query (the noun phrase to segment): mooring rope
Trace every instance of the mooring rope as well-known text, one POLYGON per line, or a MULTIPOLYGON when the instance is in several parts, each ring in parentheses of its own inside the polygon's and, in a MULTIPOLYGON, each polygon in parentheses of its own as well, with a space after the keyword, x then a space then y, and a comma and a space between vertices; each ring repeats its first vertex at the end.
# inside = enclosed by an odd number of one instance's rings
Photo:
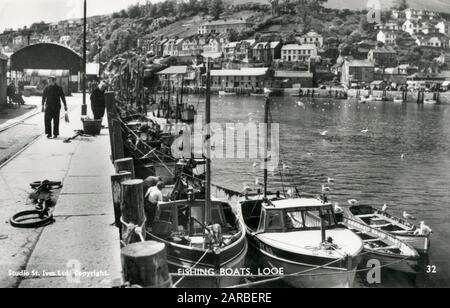
MULTIPOLYGON (((199 260, 191 267, 189 269, 187 272, 189 272, 197 266, 204 258, 204 257, 211 251, 207 250, 205 252, 199 260)), ((187 275, 183 275, 173 286, 175 289, 179 283, 184 280, 187 275)))
POLYGON ((123 235, 126 241, 122 240, 121 239, 122 244, 126 247, 130 243, 132 235, 134 234, 138 235, 141 241, 141 242, 145 242, 145 240, 143 236, 143 232, 146 222, 146 218, 144 221, 141 226, 137 225, 133 223, 126 223, 123 218, 123 216, 120 217, 120 221, 126 228, 126 230, 123 235))

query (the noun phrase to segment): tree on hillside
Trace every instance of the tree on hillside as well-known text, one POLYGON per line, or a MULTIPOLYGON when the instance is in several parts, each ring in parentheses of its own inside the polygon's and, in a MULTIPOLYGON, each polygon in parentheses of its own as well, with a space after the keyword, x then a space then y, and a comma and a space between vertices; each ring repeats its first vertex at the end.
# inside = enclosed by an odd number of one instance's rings
POLYGON ((209 14, 212 15, 215 20, 219 19, 220 15, 223 13, 224 9, 223 1, 221 0, 211 0, 208 9, 209 14))
POLYGON ((137 5, 131 5, 128 9, 127 11, 129 18, 138 18, 142 16, 142 13, 141 8, 139 4, 135 4, 137 5))
POLYGON ((402 11, 408 9, 409 7, 407 0, 396 0, 395 3, 395 8, 402 11))

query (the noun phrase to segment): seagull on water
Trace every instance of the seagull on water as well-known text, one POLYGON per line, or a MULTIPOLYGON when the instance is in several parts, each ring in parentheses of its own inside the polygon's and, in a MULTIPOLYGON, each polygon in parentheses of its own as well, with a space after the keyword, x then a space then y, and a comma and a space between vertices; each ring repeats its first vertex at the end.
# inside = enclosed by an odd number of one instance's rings
POLYGON ((386 212, 388 207, 387 204, 384 204, 381 210, 382 212, 386 212))
POLYGON ((322 184, 322 192, 331 192, 331 191, 330 187, 326 186, 322 184))
POLYGON ((350 199, 349 201, 348 199, 348 204, 353 206, 358 204, 358 201, 355 199, 350 199))
POLYGON ((311 152, 307 153, 308 156, 313 156, 313 153, 309 153, 311 152))
POLYGON ((298 107, 300 107, 305 108, 305 104, 303 102, 299 101, 296 103, 298 107))
POLYGON ((369 130, 367 129, 365 129, 360 132, 364 134, 365 134, 369 132, 369 130))
POLYGON ((328 132, 326 129, 325 131, 324 131, 320 133, 322 137, 323 136, 326 136, 328 132))
POLYGON ((287 164, 283 164, 283 167, 282 165, 283 170, 286 170, 290 169, 288 165, 287 164))
POLYGON ((290 188, 287 192, 287 196, 289 197, 293 197, 293 193, 291 189, 290 188))
POLYGON ((330 177, 328 177, 327 182, 330 183, 334 183, 335 181, 335 179, 330 177))
POLYGON ((258 167, 258 163, 256 161, 255 164, 254 162, 252 166, 254 170, 255 169, 258 167))
POLYGON ((248 193, 248 192, 252 191, 252 190, 248 184, 245 184, 243 187, 243 191, 244 193, 248 193))
POLYGON ((405 154, 401 154, 401 159, 403 160, 405 158, 405 154))
POLYGON ((262 186, 265 184, 259 180, 261 179, 257 178, 255 180, 255 185, 262 186))
POLYGON ((405 211, 403 213, 403 217, 406 219, 411 220, 415 220, 417 219, 413 216, 409 214, 405 211))

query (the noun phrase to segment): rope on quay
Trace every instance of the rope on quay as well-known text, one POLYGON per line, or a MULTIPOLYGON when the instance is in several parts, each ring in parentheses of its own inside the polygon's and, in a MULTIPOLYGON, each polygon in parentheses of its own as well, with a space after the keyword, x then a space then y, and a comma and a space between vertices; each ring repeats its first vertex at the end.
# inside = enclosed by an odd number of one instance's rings
POLYGON ((146 218, 144 221, 141 227, 132 223, 127 223, 124 221, 122 216, 121 215, 120 222, 126 227, 126 231, 124 232, 124 236, 125 240, 121 240, 122 246, 126 246, 130 243, 132 235, 134 234, 138 235, 141 241, 141 242, 145 242, 142 232, 144 228, 146 223, 146 218))

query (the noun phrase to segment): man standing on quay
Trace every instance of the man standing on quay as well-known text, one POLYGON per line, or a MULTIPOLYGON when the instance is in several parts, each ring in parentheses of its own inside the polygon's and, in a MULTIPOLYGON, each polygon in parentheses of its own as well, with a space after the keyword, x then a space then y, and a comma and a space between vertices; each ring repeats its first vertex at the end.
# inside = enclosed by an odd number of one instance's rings
POLYGON ((99 84, 92 92, 90 97, 91 103, 91 108, 93 113, 94 119, 95 120, 100 120, 104 118, 106 105, 105 104, 105 93, 107 86, 107 84, 103 81, 99 83, 99 84))
POLYGON ((60 117, 61 101, 63 102, 65 111, 67 112, 67 105, 64 92, 62 88, 56 84, 56 77, 49 77, 49 84, 44 90, 42 98, 42 112, 45 112, 45 132, 48 138, 52 138, 52 120, 53 122, 53 135, 56 139, 59 135, 59 125, 60 117))

